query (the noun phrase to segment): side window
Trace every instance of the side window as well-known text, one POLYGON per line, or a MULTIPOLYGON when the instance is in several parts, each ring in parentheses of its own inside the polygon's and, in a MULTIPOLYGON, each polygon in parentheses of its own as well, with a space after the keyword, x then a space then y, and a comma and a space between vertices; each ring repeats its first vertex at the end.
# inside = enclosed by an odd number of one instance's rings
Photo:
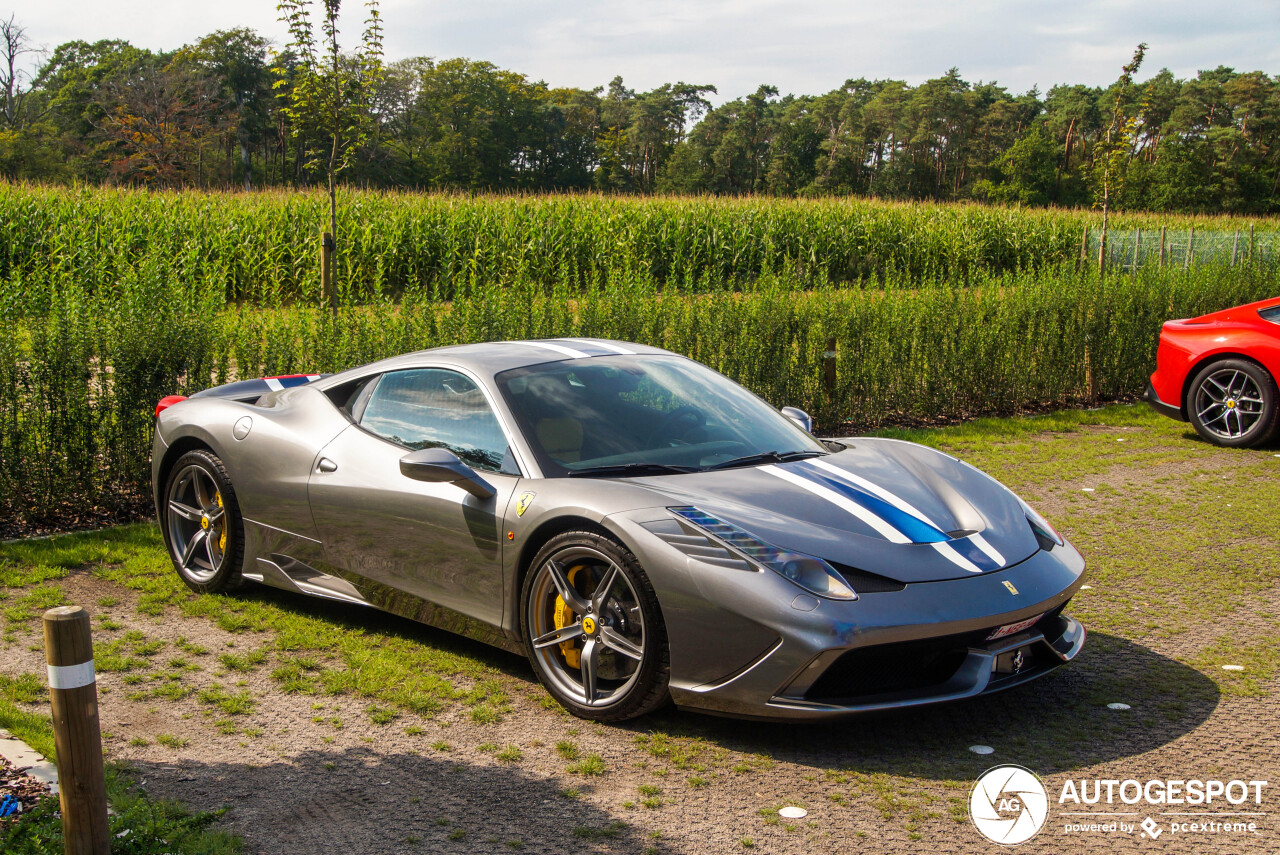
POLYGON ((448 449, 473 468, 480 470, 519 474, 504 435, 482 391, 465 375, 445 369, 412 369, 385 373, 371 392, 360 418, 361 426, 379 436, 413 449, 440 447, 448 449))

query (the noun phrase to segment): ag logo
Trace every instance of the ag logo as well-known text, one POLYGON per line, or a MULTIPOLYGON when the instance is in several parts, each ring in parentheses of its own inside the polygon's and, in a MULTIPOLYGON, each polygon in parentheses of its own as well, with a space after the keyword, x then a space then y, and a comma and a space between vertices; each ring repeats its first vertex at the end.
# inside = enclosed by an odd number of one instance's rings
POLYGON ((1041 830, 1048 817, 1048 799, 1044 786, 1036 775, 1023 767, 1010 765, 995 767, 984 773, 975 784, 970 796, 970 816, 977 830, 991 841, 1004 845, 1016 845, 1028 840, 1041 830))
POLYGON ((516 508, 516 512, 518 517, 522 516, 531 504, 536 495, 534 492, 525 492, 518 497, 516 508))

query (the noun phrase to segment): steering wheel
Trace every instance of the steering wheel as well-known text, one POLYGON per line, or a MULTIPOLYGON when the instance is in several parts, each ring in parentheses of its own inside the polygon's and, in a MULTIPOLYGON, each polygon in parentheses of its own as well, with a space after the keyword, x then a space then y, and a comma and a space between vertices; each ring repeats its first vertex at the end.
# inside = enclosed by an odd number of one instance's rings
POLYGON ((650 439, 650 444, 659 443, 666 445, 672 444, 680 437, 695 429, 704 425, 706 421, 705 414, 701 411, 694 407, 686 405, 676 408, 665 415, 651 434, 650 439))

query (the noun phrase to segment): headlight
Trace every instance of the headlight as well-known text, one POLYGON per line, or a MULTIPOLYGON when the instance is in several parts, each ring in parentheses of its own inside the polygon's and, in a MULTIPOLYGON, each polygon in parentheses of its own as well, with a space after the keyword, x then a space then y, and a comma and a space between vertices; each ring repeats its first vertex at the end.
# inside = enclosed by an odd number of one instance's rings
POLYGON ((765 542, 736 526, 705 513, 694 507, 667 508, 671 513, 700 529, 730 550, 757 565, 775 572, 807 591, 824 598, 850 601, 857 600, 858 596, 834 568, 822 559, 780 549, 765 542))

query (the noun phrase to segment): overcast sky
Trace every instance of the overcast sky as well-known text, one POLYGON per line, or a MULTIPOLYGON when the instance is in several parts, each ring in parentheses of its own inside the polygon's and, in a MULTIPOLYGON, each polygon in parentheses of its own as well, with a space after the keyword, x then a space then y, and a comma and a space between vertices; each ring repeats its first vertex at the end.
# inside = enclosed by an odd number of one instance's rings
MULTIPOLYGON (((1114 80, 1140 40, 1150 44, 1142 78, 1165 66, 1182 78, 1219 65, 1280 75, 1280 2, 1276 0, 1146 0, 876 0, 804 0, 631 0, 625 3, 552 0, 445 2, 438 0, 381 0, 387 58, 422 56, 480 58, 555 86, 595 87, 621 74, 629 88, 641 90, 676 81, 717 86, 716 104, 750 93, 762 82, 777 86, 782 93, 819 94, 838 87, 848 78, 895 78, 915 84, 957 67, 966 81, 995 81, 1017 94, 1037 85, 1042 92, 1058 82, 1104 85, 1114 80)), ((288 39, 271 0, 41 0, 17 5, 0 0, 0 19, 14 13, 35 45, 50 48, 68 40, 118 38, 152 49, 173 49, 215 30, 247 25, 282 45, 288 39)), ((353 44, 361 32, 364 4, 349 0, 344 5, 344 43, 353 44)))

